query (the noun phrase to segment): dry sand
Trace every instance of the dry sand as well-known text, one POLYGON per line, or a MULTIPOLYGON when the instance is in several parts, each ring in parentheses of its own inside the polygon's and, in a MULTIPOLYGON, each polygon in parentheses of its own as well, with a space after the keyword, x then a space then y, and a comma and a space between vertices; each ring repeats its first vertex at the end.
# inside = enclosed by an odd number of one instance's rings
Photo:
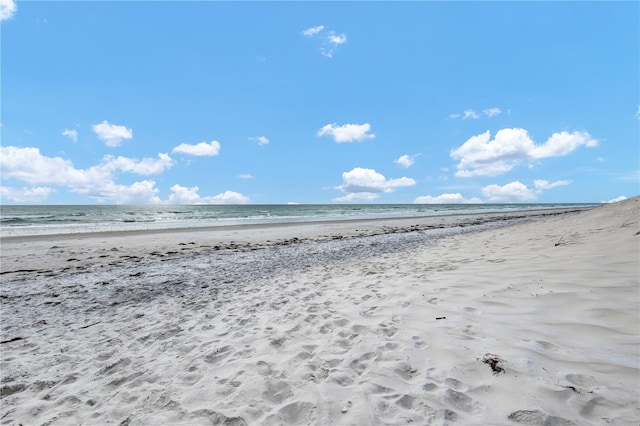
POLYGON ((275 424, 352 425, 400 424, 523 425, 640 425, 640 198, 584 211, 514 219, 501 215, 318 224, 172 232, 2 239, 0 423, 10 425, 210 425, 275 424))

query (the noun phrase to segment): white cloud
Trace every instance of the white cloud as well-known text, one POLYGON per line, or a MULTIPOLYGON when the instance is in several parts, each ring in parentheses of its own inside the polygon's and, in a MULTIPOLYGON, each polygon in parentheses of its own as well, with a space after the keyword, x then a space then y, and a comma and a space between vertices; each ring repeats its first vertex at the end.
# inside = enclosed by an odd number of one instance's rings
POLYGON ((622 195, 615 198, 611 199, 607 201, 602 201, 602 203, 614 203, 626 200, 628 199, 626 196, 622 195))
POLYGON ((554 133, 543 145, 535 145, 534 141, 530 138, 526 130, 519 128, 507 128, 498 131, 492 141, 490 131, 469 138, 463 145, 451 151, 450 157, 461 160, 457 167, 456 177, 468 177, 485 175, 494 176, 507 172, 523 161, 539 159, 550 157, 564 156, 583 145, 590 147, 597 146, 597 142, 587 132, 576 132, 570 133, 566 132, 554 133))
POLYGON ((46 200, 52 192, 56 191, 52 188, 47 187, 15 188, 1 186, 0 189, 0 199, 7 199, 17 203, 30 202, 40 202, 46 200))
POLYGON ((183 143, 173 148, 172 152, 176 153, 180 153, 197 156, 214 156, 218 155, 221 146, 219 142, 214 140, 209 143, 203 142, 194 145, 183 143))
POLYGON ((63 185, 82 184, 89 183, 93 180, 100 180, 96 174, 92 174, 87 171, 76 169, 70 161, 57 157, 48 157, 41 155, 39 149, 30 147, 22 148, 11 146, 0 147, 0 166, 3 179, 15 178, 33 185, 45 184, 46 185, 63 185))
POLYGON ((107 146, 112 147, 116 147, 120 145, 123 139, 132 139, 133 137, 132 129, 126 127, 121 125, 110 124, 106 119, 103 122, 92 126, 93 131, 97 134, 98 138, 104 141, 107 146))
POLYGON ((446 194, 442 194, 437 196, 428 196, 430 195, 416 197, 413 203, 418 204, 478 204, 482 203, 482 199, 476 198, 466 199, 459 193, 450 193, 446 194))
POLYGON ((249 140, 254 141, 258 143, 258 145, 264 145, 269 144, 270 140, 267 137, 263 136, 258 136, 256 137, 250 137, 249 140))
POLYGON ((168 203, 173 204, 196 204, 200 203, 201 196, 196 192, 200 189, 196 186, 190 188, 186 187, 176 184, 170 188, 172 192, 168 199, 168 203))
POLYGON ((0 21, 3 21, 11 19, 17 11, 17 6, 14 0, 0 0, 0 21))
POLYGON ((481 190, 485 200, 476 197, 470 198, 465 198, 459 193, 450 193, 433 196, 428 195, 417 197, 413 202, 417 204, 478 204, 486 202, 494 202, 498 203, 509 202, 524 202, 536 200, 541 193, 546 190, 570 184, 571 182, 566 180, 562 180, 551 182, 540 179, 534 181, 534 188, 530 188, 518 181, 512 182, 502 186, 495 184, 486 186, 481 190))
POLYGON ((477 119, 479 118, 479 115, 475 112, 472 110, 465 110, 463 113, 463 120, 470 119, 468 118, 477 119))
POLYGON ((247 173, 245 174, 241 174, 237 176, 240 179, 252 179, 254 178, 253 175, 247 173))
POLYGON ((338 45, 346 43, 347 39, 346 35, 344 33, 342 34, 336 35, 335 32, 331 31, 327 38, 330 43, 334 45, 338 45))
MULTIPOLYGON (((456 119, 461 117, 463 120, 470 119, 480 119, 481 115, 475 111, 471 109, 466 109, 462 114, 458 113, 453 113, 449 114, 448 119, 456 119)), ((501 109, 497 107, 493 107, 486 109, 482 110, 482 112, 485 116, 490 118, 498 115, 502 113, 501 109)))
POLYGON ((487 201, 494 202, 523 202, 536 200, 543 191, 557 187, 569 185, 572 182, 565 180, 561 180, 553 182, 549 182, 545 180, 534 180, 534 188, 530 188, 518 181, 511 182, 502 186, 495 184, 482 188, 482 192, 487 201))
POLYGON ((99 194, 91 194, 90 196, 101 200, 110 199, 115 200, 117 204, 158 204, 163 201, 156 194, 160 191, 155 186, 155 182, 151 180, 143 180, 145 181, 135 182, 130 185, 115 185, 112 187, 106 187, 107 191, 103 191, 99 194))
POLYGON ((120 171, 134 173, 140 175, 149 175, 162 173, 173 166, 174 162, 168 154, 164 153, 158 153, 158 159, 146 158, 140 160, 119 156, 121 157, 104 156, 102 164, 98 167, 103 167, 107 170, 111 171, 120 170, 120 171))
POLYGON ((168 203, 173 204, 246 204, 250 202, 249 198, 239 193, 231 191, 226 191, 214 196, 203 197, 198 194, 199 188, 196 186, 188 188, 177 184, 170 188, 172 192, 168 199, 168 203))
POLYGON ((23 148, 8 146, 0 148, 0 171, 4 179, 16 179, 32 185, 60 186, 68 188, 72 192, 84 195, 101 201, 113 200, 119 203, 155 203, 160 201, 156 195, 158 191, 153 181, 136 182, 128 186, 115 183, 113 174, 118 171, 141 175, 158 174, 173 166, 173 160, 166 154, 158 154, 158 159, 151 159, 147 158, 140 160, 118 157, 105 156, 100 164, 84 169, 77 169, 70 161, 57 157, 48 157, 41 154, 38 148, 29 147, 23 148))
POLYGON ((319 26, 317 26, 309 28, 308 29, 303 31, 303 35, 308 36, 312 36, 316 35, 321 32, 324 28, 323 24, 319 26))
POLYGON ((394 179, 386 179, 385 176, 371 169, 357 167, 349 171, 342 174, 343 183, 335 188, 344 192, 349 194, 335 201, 371 200, 377 198, 377 194, 393 192, 396 188, 401 187, 412 186, 416 184, 415 180, 405 177, 394 179))
POLYGON ((366 139, 371 139, 376 138, 374 134, 370 133, 370 123, 358 124, 347 124, 339 126, 335 123, 331 124, 328 124, 321 128, 317 133, 318 136, 330 135, 334 140, 334 141, 340 143, 345 142, 362 141, 366 139))
POLYGON ((640 105, 639 105, 636 113, 634 117, 639 120, 640 120, 640 105))
POLYGON ((363 192, 359 193, 351 193, 341 197, 335 198, 331 201, 340 202, 355 202, 368 201, 372 201, 379 198, 379 193, 374 193, 363 192))
MULTIPOLYGON (((157 158, 145 158, 140 160, 123 157, 105 156, 99 164, 86 169, 77 169, 70 161, 57 157, 48 157, 41 154, 38 148, 21 148, 12 146, 0 147, 0 172, 4 180, 15 179, 34 185, 46 185, 46 187, 38 187, 18 189, 3 187, 0 193, 1 197, 17 201, 40 201, 54 191, 50 186, 66 187, 70 191, 101 201, 114 201, 119 204, 155 204, 164 202, 158 197, 159 190, 153 180, 144 180, 127 185, 119 184, 114 181, 114 173, 121 172, 148 175, 161 173, 173 166, 174 162, 168 154, 160 153, 157 158)), ((169 202, 177 203, 238 204, 249 203, 249 198, 237 192, 227 191, 214 196, 202 197, 197 194, 198 187, 189 188, 173 185, 169 202)))
POLYGON ((212 197, 210 197, 212 204, 246 204, 250 202, 249 198, 240 193, 232 191, 226 191, 222 193, 212 197))
POLYGON ((491 108, 483 110, 483 113, 488 117, 493 117, 498 115, 501 114, 501 110, 499 108, 495 107, 494 107, 492 108, 491 108))
POLYGON ((598 142, 592 138, 587 132, 577 132, 569 133, 564 131, 559 133, 555 133, 542 145, 534 147, 529 153, 530 156, 537 159, 542 158, 563 156, 568 154, 580 146, 593 147, 597 146, 598 142))
POLYGON ((415 159, 421 154, 417 154, 410 156, 407 154, 401 156, 396 160, 394 162, 406 168, 410 167, 411 166, 415 163, 415 159))
POLYGON ((322 33, 321 44, 320 50, 321 54, 329 58, 333 58, 333 55, 337 47, 347 42, 347 37, 345 33, 338 34, 334 31, 325 32, 325 27, 321 25, 319 26, 311 27, 303 31, 303 35, 309 37, 314 37, 322 33))
POLYGON ((551 189, 556 187, 569 185, 572 181, 565 180, 561 180, 553 182, 549 182, 545 180, 534 180, 534 187, 539 190, 544 190, 551 189))
POLYGON ((537 198, 537 194, 534 190, 530 189, 525 185, 518 181, 515 181, 502 186, 495 184, 482 188, 482 193, 487 200, 493 202, 517 202, 532 201, 537 198))
POLYGON ((65 129, 62 133, 63 136, 67 136, 68 137, 75 143, 77 143, 78 139, 78 134, 77 130, 71 130, 65 129))

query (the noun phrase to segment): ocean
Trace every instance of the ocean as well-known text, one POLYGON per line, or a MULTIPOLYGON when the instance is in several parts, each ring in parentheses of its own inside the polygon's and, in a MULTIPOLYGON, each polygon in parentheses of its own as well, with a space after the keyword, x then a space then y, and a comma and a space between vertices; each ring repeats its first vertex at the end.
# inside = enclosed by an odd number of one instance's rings
POLYGON ((138 206, 124 205, 34 205, 22 206, 6 205, 0 206, 0 237, 133 230, 143 230, 203 227, 248 224, 280 223, 379 218, 431 216, 459 214, 592 206, 596 204, 472 204, 438 205, 412 204, 302 204, 298 205, 142 205, 138 206))

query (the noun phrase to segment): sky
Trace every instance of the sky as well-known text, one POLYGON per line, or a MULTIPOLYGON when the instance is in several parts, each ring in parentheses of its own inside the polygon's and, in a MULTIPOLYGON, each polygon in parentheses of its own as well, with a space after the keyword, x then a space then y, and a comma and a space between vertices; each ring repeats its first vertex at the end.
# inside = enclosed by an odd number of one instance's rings
POLYGON ((427 203, 600 203, 640 194, 640 2, 326 2, 116 1, 0 1, 0 75, 1 171, 0 197, 2 204, 148 204, 427 203))

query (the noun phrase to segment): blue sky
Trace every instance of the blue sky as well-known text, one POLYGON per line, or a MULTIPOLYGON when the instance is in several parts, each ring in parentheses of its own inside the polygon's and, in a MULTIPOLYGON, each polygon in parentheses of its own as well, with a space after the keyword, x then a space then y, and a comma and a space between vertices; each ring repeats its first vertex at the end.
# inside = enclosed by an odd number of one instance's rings
POLYGON ((1 198, 3 204, 300 203, 600 202, 640 193, 640 4, 636 2, 204 2, 41 2, 1 0, 1 198))

